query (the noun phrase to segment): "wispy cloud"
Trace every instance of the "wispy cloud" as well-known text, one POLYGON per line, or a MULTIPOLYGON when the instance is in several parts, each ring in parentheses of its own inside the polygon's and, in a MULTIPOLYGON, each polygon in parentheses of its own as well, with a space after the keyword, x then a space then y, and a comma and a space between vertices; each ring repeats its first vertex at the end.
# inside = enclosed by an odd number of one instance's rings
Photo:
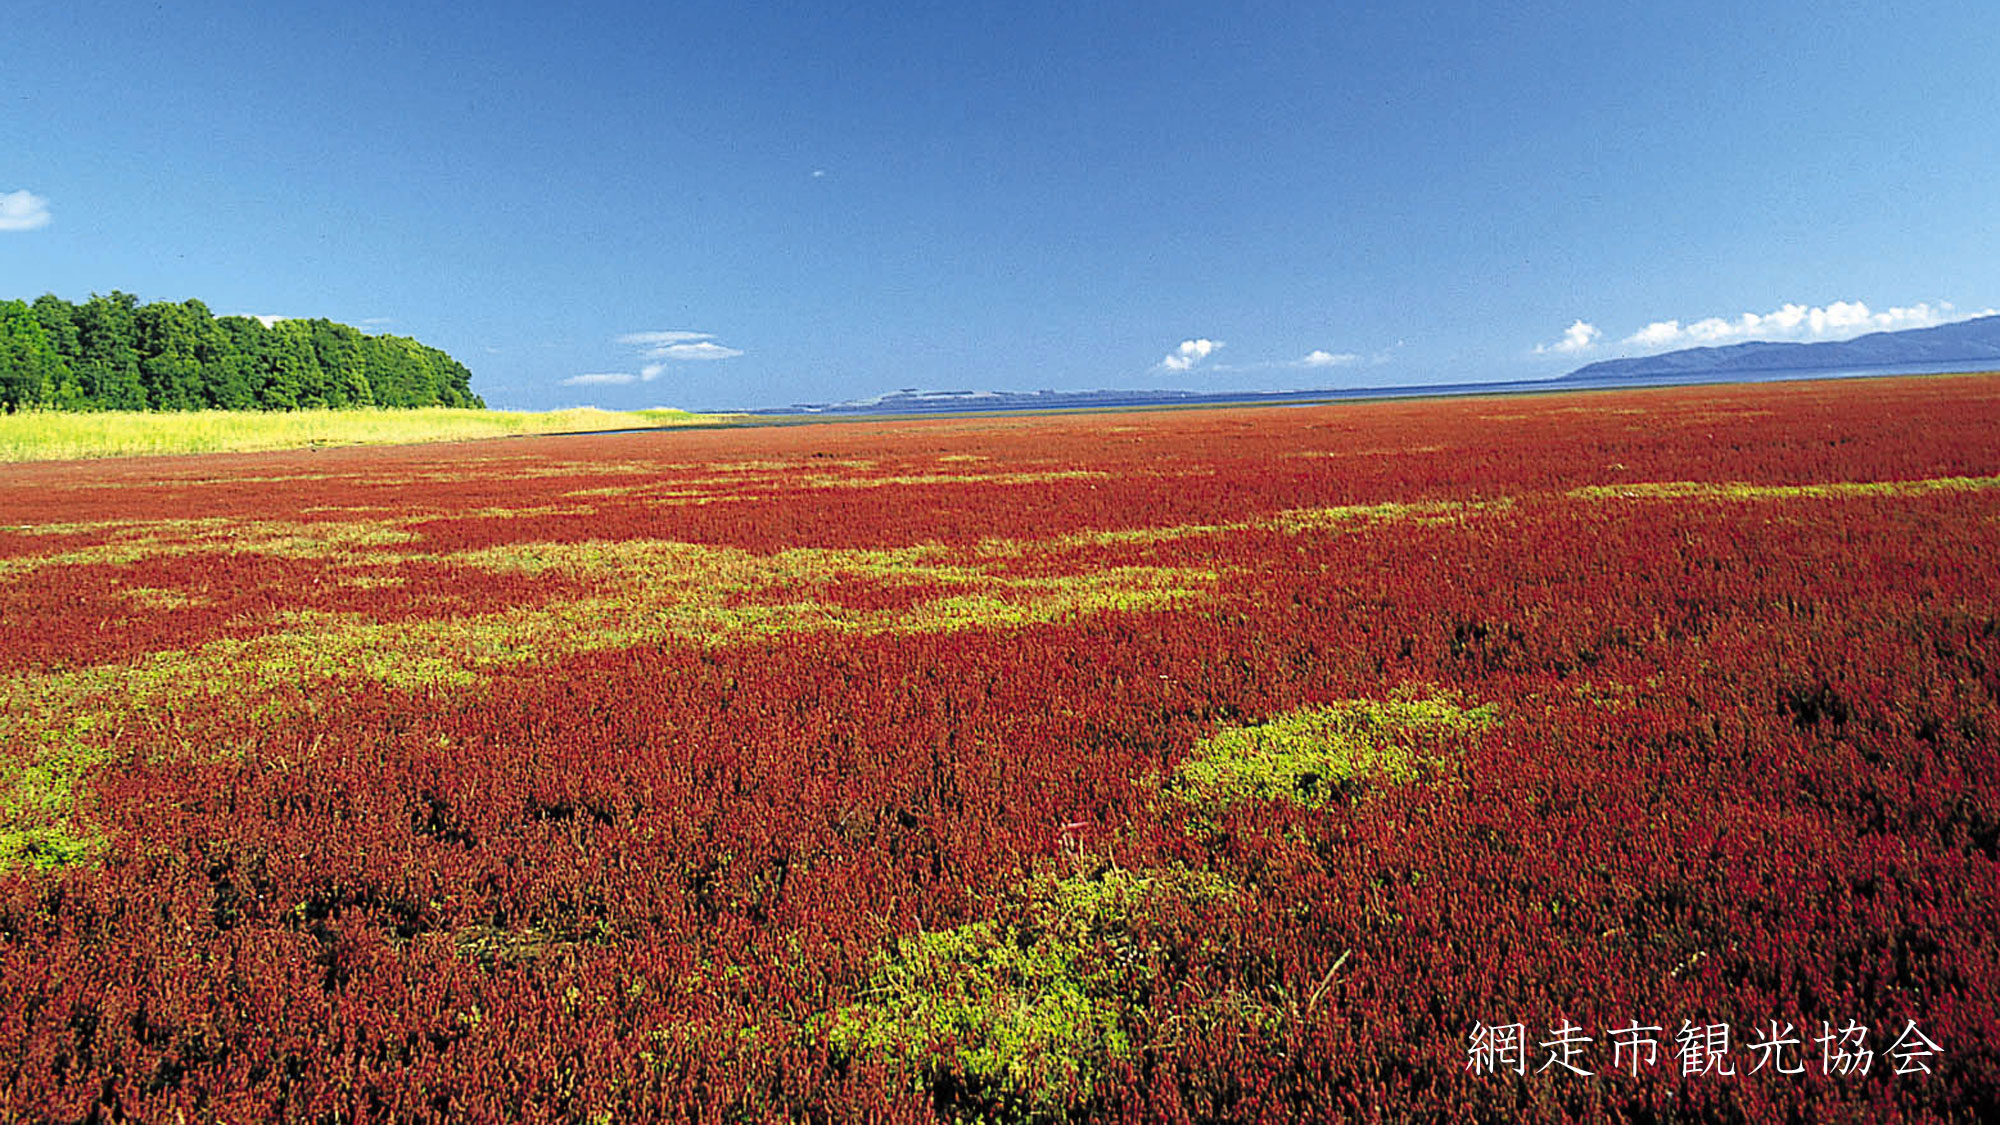
POLYGON ((678 330, 662 330, 628 333, 617 337, 616 342, 637 348, 638 373, 608 372, 580 374, 562 380, 562 386, 610 386, 653 381, 666 373, 672 363, 722 360, 744 355, 744 351, 719 344, 712 333, 678 330))
POLYGON ((744 354, 742 350, 723 346, 711 340, 678 343, 651 350, 647 354, 649 358, 680 361, 701 361, 734 358, 744 354))
POLYGON ((33 230, 48 225, 52 217, 47 199, 26 190, 19 190, 0 194, 0 232, 33 230))
POLYGON ((1732 317, 1708 317, 1685 324, 1677 320, 1655 321, 1624 339, 1625 344, 1645 350, 1663 350, 1699 346, 1718 346, 1755 340, 1804 342, 1845 339, 1872 332, 1928 327, 1960 319, 1951 302, 1921 303, 1904 307, 1891 307, 1878 313, 1860 301, 1837 301, 1823 307, 1789 303, 1767 313, 1745 312, 1732 317))
POLYGON ((663 346, 688 341, 712 339, 714 334, 710 333, 676 330, 668 331, 647 331, 628 333, 618 336, 615 341, 622 344, 642 346, 663 346))
POLYGON ((1205 360, 1225 344, 1205 338, 1195 338, 1182 341, 1174 351, 1162 359, 1157 366, 1161 371, 1184 372, 1191 370, 1205 360))
POLYGON ((1586 351, 1592 347, 1601 335, 1601 331, 1595 326, 1579 318, 1564 332, 1562 338, 1554 343, 1536 346, 1535 350, 1536 354, 1572 354, 1586 351))

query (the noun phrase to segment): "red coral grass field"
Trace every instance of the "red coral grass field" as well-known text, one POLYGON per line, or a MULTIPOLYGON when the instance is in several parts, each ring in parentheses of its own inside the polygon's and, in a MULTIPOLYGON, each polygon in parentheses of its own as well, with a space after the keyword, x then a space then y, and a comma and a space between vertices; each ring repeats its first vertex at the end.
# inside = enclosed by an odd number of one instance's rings
POLYGON ((900 421, 0 467, 0 1119, 124 1121, 1126 1120, 1131 1121, 1989 1121, 2000 1108, 2000 376, 1962 376, 1257 409, 900 421))

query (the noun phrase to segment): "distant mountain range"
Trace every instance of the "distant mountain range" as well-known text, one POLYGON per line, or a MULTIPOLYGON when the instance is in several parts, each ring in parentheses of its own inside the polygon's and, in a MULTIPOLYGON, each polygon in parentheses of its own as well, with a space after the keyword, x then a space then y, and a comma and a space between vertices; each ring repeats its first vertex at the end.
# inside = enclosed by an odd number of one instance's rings
POLYGON ((1927 328, 1875 333, 1844 341, 1813 343, 1754 342, 1720 347, 1693 348, 1650 356, 1611 360, 1586 365, 1561 378, 1576 381, 1641 380, 1698 375, 1722 377, 1757 372, 1826 372, 1888 367, 1963 363, 1974 365, 2000 363, 2000 314, 1927 328))
MULTIPOLYGON (((1527 388, 1527 384, 1453 384, 1313 390, 1204 392, 1175 389, 1105 389, 1074 391, 1041 390, 1033 392, 905 389, 868 398, 832 403, 805 403, 745 411, 750 414, 799 416, 804 415, 924 415, 1117 409, 1232 404, 1300 404, 1370 398, 1385 398, 1474 393, 1498 393, 1527 388)), ((1543 381, 1536 385, 1546 390, 1552 381, 1543 381)))

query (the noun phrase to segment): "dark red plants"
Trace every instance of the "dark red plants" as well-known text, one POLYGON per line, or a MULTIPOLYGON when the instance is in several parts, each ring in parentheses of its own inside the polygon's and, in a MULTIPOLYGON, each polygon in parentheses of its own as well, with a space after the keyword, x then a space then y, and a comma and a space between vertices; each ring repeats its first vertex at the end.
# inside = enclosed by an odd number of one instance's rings
POLYGON ((0 665, 7 672, 0 781, 11 833, 66 833, 75 851, 19 849, 0 881, 0 1117, 28 1120, 912 1120, 1047 1115, 1138 1120, 1982 1121, 2000 1108, 2000 851, 1999 378, 1987 376, 1231 411, 824 426, 0 469, 0 665), (1066 969, 1114 1033, 1086 1049, 1087 1084, 1026 1098, 972 1059, 973 1023, 926 1031, 930 1067, 835 1030, 881 1006, 885 964, 992 924, 1034 949, 1036 919, 1107 870, 1202 873, 1202 895, 1156 895, 1088 928, 1066 969), (1264 798, 1189 811, 1175 778, 1206 738, 1314 705, 1396 696, 1490 707, 1490 725, 1432 748, 1411 780, 1365 776, 1316 804, 1264 798), (1675 1033, 1726 1024, 1732 1074, 1684 1074, 1675 1033), (1816 1035, 1867 1024, 1870 1071, 1829 1069, 1816 1035), (1478 1066, 1476 1030, 1520 1024, 1525 1066, 1478 1066), (1771 1020, 1797 1029, 1799 1074, 1753 1069, 1771 1020), (1658 1025, 1658 1063, 1628 1074, 1613 1029, 1658 1025), (1587 1035, 1581 1076, 1542 1066, 1560 1026, 1587 1035), (713 604, 648 593, 683 572, 718 584, 713 604), (312 644, 408 660, 314 665, 312 644), (1890 1043, 1913 1020, 1936 1052, 1892 1058, 1890 1043), (174 689, 205 666, 245 678, 174 689))

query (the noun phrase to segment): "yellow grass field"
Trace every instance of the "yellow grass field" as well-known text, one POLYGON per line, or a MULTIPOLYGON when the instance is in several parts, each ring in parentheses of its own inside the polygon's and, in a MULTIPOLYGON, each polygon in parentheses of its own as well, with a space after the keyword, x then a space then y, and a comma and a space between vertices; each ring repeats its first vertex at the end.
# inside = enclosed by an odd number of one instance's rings
POLYGON ((543 413, 450 408, 388 409, 384 408, 281 412, 106 412, 80 413, 32 411, 0 415, 0 462, 59 460, 150 455, 237 452, 344 445, 417 443, 537 434, 727 424, 735 417, 660 408, 623 413, 584 407, 543 413))

